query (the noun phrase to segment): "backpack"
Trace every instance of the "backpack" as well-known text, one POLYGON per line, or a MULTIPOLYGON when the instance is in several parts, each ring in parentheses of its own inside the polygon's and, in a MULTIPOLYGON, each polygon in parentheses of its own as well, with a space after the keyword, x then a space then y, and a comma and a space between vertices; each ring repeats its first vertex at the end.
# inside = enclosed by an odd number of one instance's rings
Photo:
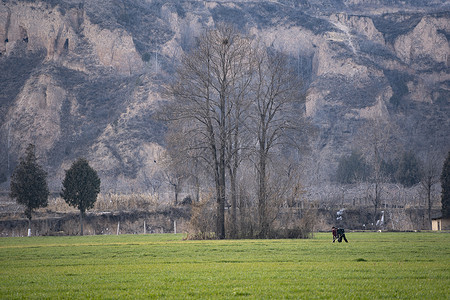
POLYGON ((337 233, 338 236, 340 236, 344 234, 345 232, 343 228, 338 228, 337 233))

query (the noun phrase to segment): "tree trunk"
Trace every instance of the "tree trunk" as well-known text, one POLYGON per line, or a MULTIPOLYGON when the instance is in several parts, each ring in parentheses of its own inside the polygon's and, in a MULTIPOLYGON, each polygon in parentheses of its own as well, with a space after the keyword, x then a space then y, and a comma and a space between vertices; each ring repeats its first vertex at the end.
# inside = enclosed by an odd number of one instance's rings
POLYGON ((173 184, 174 190, 175 201, 174 205, 177 206, 178 204, 178 199, 179 189, 178 184, 173 184))
POLYGON ((237 193, 236 170, 230 170, 230 179, 231 199, 231 220, 230 237, 232 238, 236 238, 237 236, 237 216, 236 218, 237 210, 236 208, 237 204, 237 193))
MULTIPOLYGON (((214 177, 216 189, 216 227, 216 237, 219 239, 225 239, 225 216, 224 212, 225 202, 225 163, 224 158, 222 161, 222 154, 219 154, 219 158, 217 155, 217 149, 215 143, 214 133, 211 126, 209 127, 210 141, 212 155, 214 162, 214 177)), ((222 151, 219 149, 219 153, 222 151)))
POLYGON ((427 185, 427 191, 428 209, 428 224, 430 231, 432 228, 431 209, 432 208, 431 193, 431 180, 427 185))
MULTIPOLYGON (((230 238, 237 238, 237 171, 239 167, 239 159, 240 161, 239 152, 239 119, 240 118, 236 117, 236 122, 233 134, 229 136, 228 146, 229 148, 228 152, 229 156, 228 166, 230 181, 231 215, 230 234, 230 238)), ((240 105, 236 104, 237 110, 236 115, 239 116, 239 106, 240 105)))
POLYGON ((268 234, 269 226, 267 218, 267 201, 266 178, 266 157, 264 143, 260 144, 259 171, 259 200, 258 207, 259 213, 260 229, 259 238, 267 238, 268 234))
POLYGON ((225 192, 226 185, 225 184, 225 161, 221 160, 219 171, 220 172, 219 177, 219 195, 217 211, 217 238, 219 239, 223 239, 226 237, 225 230, 225 201, 226 197, 225 192))
POLYGON ((196 192, 195 200, 198 204, 200 200, 200 183, 198 178, 196 175, 195 180, 195 194, 196 192))
POLYGON ((80 235, 83 236, 83 213, 84 212, 80 211, 80 235))
POLYGON ((376 226, 377 220, 377 212, 379 204, 379 191, 378 184, 376 181, 375 186, 375 191, 374 208, 374 226, 376 226))
POLYGON ((217 234, 219 239, 223 239, 226 237, 225 230, 225 204, 226 196, 225 192, 226 184, 225 180, 226 166, 226 150, 227 142, 226 109, 227 98, 226 95, 227 79, 227 75, 225 63, 225 59, 221 60, 222 65, 223 77, 220 84, 221 86, 221 90, 219 95, 220 99, 220 116, 219 131, 220 133, 219 140, 219 193, 217 224, 217 234))

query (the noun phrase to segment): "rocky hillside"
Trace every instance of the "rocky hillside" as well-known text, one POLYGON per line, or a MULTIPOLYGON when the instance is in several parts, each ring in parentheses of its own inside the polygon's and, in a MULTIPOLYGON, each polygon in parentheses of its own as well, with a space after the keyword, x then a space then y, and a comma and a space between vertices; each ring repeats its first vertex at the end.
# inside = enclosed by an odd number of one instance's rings
POLYGON ((128 191, 145 188, 158 166, 158 154, 163 144, 164 125, 152 118, 161 98, 160 86, 169 80, 182 53, 191 49, 202 29, 220 22, 228 22, 260 38, 269 45, 290 54, 298 72, 305 82, 306 114, 319 131, 312 143, 311 160, 315 163, 314 180, 328 180, 339 156, 352 150, 354 134, 369 119, 380 118, 397 125, 405 147, 417 152, 426 151, 431 144, 446 152, 450 147, 450 46, 450 6, 446 0, 426 1, 369 0, 189 1, 136 0, 67 0, 15 1, 1 0, 0 5, 0 182, 5 182, 29 142, 36 144, 41 161, 48 171, 52 188, 58 190, 66 168, 79 156, 87 157, 99 172, 104 190, 128 191))

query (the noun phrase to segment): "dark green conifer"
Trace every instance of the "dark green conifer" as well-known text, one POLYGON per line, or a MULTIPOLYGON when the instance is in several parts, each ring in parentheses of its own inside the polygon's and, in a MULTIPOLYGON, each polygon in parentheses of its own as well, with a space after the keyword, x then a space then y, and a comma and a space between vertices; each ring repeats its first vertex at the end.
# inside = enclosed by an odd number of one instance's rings
POLYGON ((80 234, 83 235, 83 216, 87 210, 92 208, 97 200, 97 196, 100 191, 100 179, 98 176, 96 171, 91 167, 86 159, 81 158, 74 162, 69 170, 66 170, 66 174, 63 183, 63 187, 60 195, 69 205, 77 208, 80 212, 80 234))
POLYGON ((32 211, 41 207, 46 207, 48 204, 49 189, 47 183, 47 174, 37 162, 35 151, 35 147, 33 144, 29 144, 26 150, 25 156, 20 160, 11 177, 10 190, 10 196, 12 199, 16 199, 17 203, 25 206, 25 214, 29 222, 28 236, 31 232, 32 211))
POLYGON ((442 190, 441 195, 442 210, 442 214, 444 218, 449 218, 450 216, 450 150, 444 163, 440 179, 441 179, 441 186, 442 190))
POLYGON ((398 165, 398 168, 396 172, 396 177, 399 183, 406 187, 411 187, 416 184, 420 182, 421 176, 421 167, 419 161, 416 157, 413 152, 404 152, 402 156, 398 165))

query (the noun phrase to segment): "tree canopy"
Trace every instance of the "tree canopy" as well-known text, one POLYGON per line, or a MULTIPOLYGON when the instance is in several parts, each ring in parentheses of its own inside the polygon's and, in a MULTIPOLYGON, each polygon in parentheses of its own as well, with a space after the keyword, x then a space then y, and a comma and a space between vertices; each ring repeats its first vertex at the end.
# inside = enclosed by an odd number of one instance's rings
POLYGON ((100 179, 96 171, 91 167, 86 159, 81 158, 74 162, 69 170, 66 170, 65 178, 63 182, 63 187, 60 195, 69 205, 78 208, 80 211, 80 221, 81 235, 83 235, 83 230, 82 217, 85 212, 93 207, 97 199, 97 196, 100 191, 100 179))
POLYGON ((406 187, 410 187, 420 182, 421 176, 420 167, 420 163, 416 157, 413 152, 404 152, 399 162, 398 167, 396 173, 396 178, 402 185, 406 187))
POLYGON ((351 151, 353 152, 348 156, 342 156, 339 162, 336 174, 336 178, 339 183, 348 184, 354 183, 359 181, 363 181, 367 179, 370 169, 364 160, 361 154, 355 151, 351 151))

